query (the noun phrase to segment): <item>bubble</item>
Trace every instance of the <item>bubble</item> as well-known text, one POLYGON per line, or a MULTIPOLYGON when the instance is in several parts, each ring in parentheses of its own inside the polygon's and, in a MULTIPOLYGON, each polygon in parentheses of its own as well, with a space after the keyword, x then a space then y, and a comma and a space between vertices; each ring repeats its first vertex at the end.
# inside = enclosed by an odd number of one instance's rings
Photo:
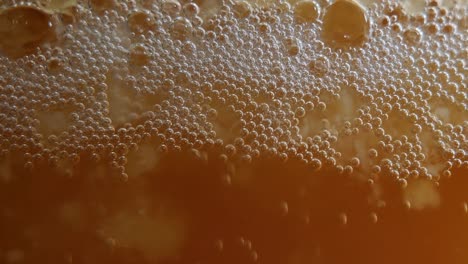
POLYGON ((156 22, 151 14, 147 12, 138 11, 133 13, 129 15, 128 20, 128 24, 131 31, 135 33, 144 33, 155 29, 156 22))
POLYGON ((306 113, 305 109, 301 107, 300 107, 296 109, 295 115, 300 118, 304 117, 306 113))
POLYGON ((286 38, 285 41, 284 41, 287 52, 290 56, 295 56, 299 53, 301 49, 300 47, 300 43, 294 38, 286 38))
POLYGON ((389 26, 391 22, 389 17, 388 16, 384 16, 379 19, 379 24, 385 27, 385 26, 389 26))
POLYGON ((185 18, 180 17, 176 19, 175 20, 172 25, 172 32, 173 34, 175 39, 184 40, 189 36, 192 30, 192 27, 190 21, 185 18))
POLYGON ((310 72, 316 76, 321 77, 325 75, 329 70, 330 65, 329 64, 329 60, 324 56, 319 56, 315 58, 309 63, 309 68, 310 72))
MULTIPOLYGON (((324 112, 326 110, 327 106, 325 102, 319 102, 317 106, 317 109, 322 112, 324 112)), ((324 119, 325 121, 327 120, 325 119, 324 119)))
POLYGON ((438 32, 439 30, 439 26, 435 23, 428 23, 426 27, 428 32, 432 34, 434 34, 438 32))
POLYGON ((56 36, 54 28, 55 26, 52 16, 43 10, 30 6, 18 6, 6 9, 5 9, 0 12, 0 51, 12 57, 18 57, 33 53, 37 47, 38 47, 49 41, 52 41, 56 36))
POLYGON ((322 162, 318 159, 314 158, 314 160, 313 158, 311 162, 310 165, 311 163, 311 168, 315 171, 321 170, 320 169, 322 166, 322 162))
POLYGON ((89 0, 89 4, 94 10, 98 11, 102 11, 112 9, 116 7, 117 6, 117 2, 114 0, 89 0))
POLYGON ((182 9, 182 7, 180 3, 178 1, 174 0, 163 0, 161 4, 162 11, 168 14, 169 15, 174 16, 180 13, 182 9))
POLYGON ((259 31, 263 33, 269 33, 271 29, 269 25, 266 23, 261 23, 259 26, 259 31))
POLYGON ((408 183, 405 179, 401 178, 399 180, 398 178, 398 183, 401 188, 403 189, 407 187, 408 185, 408 183))
POLYGON ((419 44, 422 38, 422 34, 420 30, 416 28, 412 28, 405 30, 405 32, 403 34, 405 40, 409 43, 413 45, 419 44))
POLYGON ((338 0, 326 8, 323 19, 322 31, 322 35, 325 40, 338 45, 358 45, 367 40, 370 29, 370 23, 364 9, 357 3, 352 0, 338 0))
POLYGON ((137 66, 142 66, 148 64, 150 61, 150 54, 148 50, 144 45, 138 44, 132 47, 130 51, 130 63, 137 66))
POLYGON ((200 12, 198 5, 194 3, 188 3, 183 6, 183 10, 186 16, 191 17, 193 17, 199 14, 199 10, 200 12))
POLYGON ((313 1, 307 0, 303 0, 298 2, 294 5, 294 14, 296 21, 300 23, 315 22, 319 16, 320 14, 320 9, 317 3, 313 1))
POLYGON ((453 24, 449 23, 449 24, 444 25, 442 29, 442 33, 443 32, 447 34, 451 34, 455 32, 456 30, 456 26, 453 24))
POLYGON ((350 162, 351 166, 354 167, 358 167, 360 164, 361 163, 359 158, 355 157, 353 157, 350 162))
POLYGON ((233 10, 236 16, 240 18, 245 18, 251 15, 251 7, 249 3, 244 1, 239 1, 235 3, 233 7, 233 10))
POLYGON ((63 63, 61 59, 56 57, 53 57, 48 60, 47 68, 50 73, 55 73, 60 72, 63 68, 64 67, 63 63))

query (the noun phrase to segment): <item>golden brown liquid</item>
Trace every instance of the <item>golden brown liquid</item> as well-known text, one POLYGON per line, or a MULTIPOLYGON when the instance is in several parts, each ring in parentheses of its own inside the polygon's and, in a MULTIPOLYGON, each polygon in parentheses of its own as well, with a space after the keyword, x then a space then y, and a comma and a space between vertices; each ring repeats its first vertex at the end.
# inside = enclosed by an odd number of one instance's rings
POLYGON ((409 15, 402 6, 390 3, 364 7, 351 0, 266 3, 237 2, 224 4, 205 1, 89 1, 40 1, 31 7, 17 6, 10 0, 0 8, 0 48, 0 263, 160 263, 164 264, 227 263, 301 264, 314 263, 468 263, 468 206, 466 50, 466 7, 447 9, 430 0, 422 15, 409 15))

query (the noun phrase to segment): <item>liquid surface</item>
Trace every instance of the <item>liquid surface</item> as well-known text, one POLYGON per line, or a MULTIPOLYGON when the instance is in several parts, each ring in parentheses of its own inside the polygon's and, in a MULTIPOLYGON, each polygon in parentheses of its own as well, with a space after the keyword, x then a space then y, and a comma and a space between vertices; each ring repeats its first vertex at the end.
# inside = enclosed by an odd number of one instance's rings
POLYGON ((103 0, 75 1, 52 0, 20 2, 9 0, 0 3, 0 263, 160 263, 164 264, 229 263, 301 264, 312 263, 468 263, 468 172, 467 7, 464 3, 447 7, 430 0, 416 12, 409 11, 407 2, 381 1, 377 4, 358 3, 350 0, 322 1, 237 2, 154 0, 128 1, 103 0))

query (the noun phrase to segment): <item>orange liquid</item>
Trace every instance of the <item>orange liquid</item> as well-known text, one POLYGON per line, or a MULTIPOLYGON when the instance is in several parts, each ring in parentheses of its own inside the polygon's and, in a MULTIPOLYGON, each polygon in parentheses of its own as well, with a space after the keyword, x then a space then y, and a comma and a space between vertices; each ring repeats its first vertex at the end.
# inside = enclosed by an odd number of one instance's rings
POLYGON ((0 263, 156 263, 160 264, 261 263, 269 264, 344 263, 464 263, 468 262, 467 123, 465 71, 467 54, 462 48, 466 32, 466 9, 443 9, 431 1, 421 19, 388 2, 369 10, 349 0, 339 0, 330 5, 323 1, 256 5, 240 2, 214 8, 210 2, 142 1, 120 4, 116 1, 92 0, 59 5, 54 1, 42 1, 38 7, 5 7, 0 13, 0 35, 9 39, 0 43, 0 70, 9 70, 0 76, 0 263), (248 42, 250 32, 260 41, 250 47, 227 33, 222 33, 225 28, 245 32, 242 41, 248 42), (294 78, 315 76, 304 84, 294 78), (270 50, 274 59, 260 61, 270 50), (277 27, 283 23, 303 28, 277 27), (230 57, 222 58, 224 44, 230 57), (377 46, 375 54, 363 52, 377 46), (106 47, 93 55, 99 45, 106 47), (249 76, 244 71, 256 67, 249 76), (365 84, 377 78, 373 86, 365 84), (265 43, 275 43, 267 50, 265 43), (165 45, 166 53, 157 45, 165 45))

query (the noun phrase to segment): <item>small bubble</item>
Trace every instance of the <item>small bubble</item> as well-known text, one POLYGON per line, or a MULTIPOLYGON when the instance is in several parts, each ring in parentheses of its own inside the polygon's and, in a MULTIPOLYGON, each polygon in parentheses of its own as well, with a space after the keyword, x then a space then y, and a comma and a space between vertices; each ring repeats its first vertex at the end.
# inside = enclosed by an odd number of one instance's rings
POLYGON ((306 113, 304 108, 303 107, 299 107, 297 108, 295 113, 296 117, 301 118, 305 116, 305 112, 306 113))
POLYGON ((61 59, 56 57, 54 57, 48 60, 47 68, 50 73, 55 73, 59 72, 62 68, 63 67, 63 63, 61 59))
POLYGON ((353 174, 354 169, 353 168, 352 166, 348 165, 344 166, 344 168, 343 173, 347 175, 349 175, 353 174))
POLYGON ((192 28, 190 21, 185 18, 180 17, 180 18, 175 19, 172 26, 172 31, 174 35, 175 38, 180 40, 184 40, 188 37, 191 32, 192 28))
POLYGON ((150 60, 150 56, 148 51, 146 47, 143 45, 140 44, 133 46, 130 51, 130 63, 134 65, 141 66, 148 64, 150 60))
POLYGON ((358 167, 360 164, 360 159, 356 157, 353 157, 350 162, 351 166, 354 167, 358 167))
POLYGON ((240 2, 236 2, 233 7, 233 10, 236 16, 240 18, 244 18, 248 17, 251 13, 251 7, 249 3, 244 1, 238 1, 240 2))
POLYGON ((263 33, 269 33, 271 29, 270 30, 270 26, 266 23, 261 23, 259 26, 259 31, 263 33))
POLYGON ((286 38, 285 41, 284 41, 287 52, 290 56, 294 56, 298 54, 299 53, 301 49, 300 47, 300 43, 294 38, 286 38))
POLYGON ((408 184, 407 180, 406 180, 402 178, 400 178, 399 180, 398 178, 398 183, 400 187, 404 189, 405 188, 409 185, 408 184))
POLYGON ((384 16, 380 18, 379 21, 380 25, 385 26, 389 26, 391 22, 390 23, 390 18, 388 16, 384 16))
POLYGON ((198 5, 194 3, 188 3, 183 6, 183 10, 186 16, 190 17, 194 17, 198 15, 199 11, 200 11, 198 5))
POLYGON ((439 26, 437 24, 433 23, 429 23, 426 28, 427 28, 427 30, 429 33, 434 34, 438 32, 439 30, 439 26))
POLYGON ((455 32, 456 30, 456 26, 454 24, 448 23, 450 24, 445 24, 447 25, 443 26, 442 31, 443 32, 447 34, 451 34, 455 32))
POLYGON ((419 44, 420 43, 422 38, 422 34, 420 30, 416 28, 412 28, 405 30, 405 32, 403 34, 405 40, 409 43, 413 45, 419 44))
POLYGON ((313 1, 308 0, 304 0, 296 3, 294 7, 294 15, 297 22, 301 23, 312 22, 316 21, 320 14, 320 9, 317 3, 313 1))
POLYGON ((402 31, 402 25, 399 23, 393 23, 391 27, 392 31, 397 32, 397 33, 402 31))
POLYGON ((163 0, 161 4, 162 11, 168 14, 169 15, 174 16, 180 13, 182 9, 181 5, 178 1, 174 0, 163 0))
POLYGON ((328 73, 330 65, 329 64, 329 59, 324 56, 319 56, 315 58, 309 63, 309 68, 310 72, 316 76, 321 77, 328 73))
POLYGON ((317 109, 322 112, 324 112, 326 110, 327 106, 324 102, 319 102, 317 106, 317 109))
POLYGON ((142 12, 140 10, 139 12, 135 12, 131 14, 128 18, 128 24, 131 31, 135 33, 143 33, 154 29, 156 24, 154 19, 152 15, 146 12, 142 12))
POLYGON ((322 162, 318 159, 314 158, 310 163, 312 170, 317 171, 319 171, 320 170, 322 166, 322 162))

